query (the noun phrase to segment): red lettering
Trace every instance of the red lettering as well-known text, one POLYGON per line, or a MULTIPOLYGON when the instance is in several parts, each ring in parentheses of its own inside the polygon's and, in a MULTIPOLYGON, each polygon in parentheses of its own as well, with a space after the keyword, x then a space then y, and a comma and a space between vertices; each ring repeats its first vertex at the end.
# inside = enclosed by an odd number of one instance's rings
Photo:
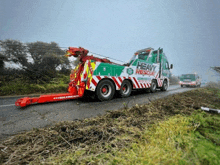
POLYGON ((152 72, 148 71, 149 70, 144 70, 136 69, 136 74, 149 75, 154 75, 156 73, 152 72))

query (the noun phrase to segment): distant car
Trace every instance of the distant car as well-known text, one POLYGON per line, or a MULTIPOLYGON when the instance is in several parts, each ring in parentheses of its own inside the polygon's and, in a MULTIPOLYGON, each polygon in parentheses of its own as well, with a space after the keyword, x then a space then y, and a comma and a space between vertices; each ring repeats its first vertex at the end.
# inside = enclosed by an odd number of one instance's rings
POLYGON ((180 80, 179 83, 181 87, 186 87, 184 86, 189 87, 200 87, 201 85, 201 81, 200 77, 196 74, 183 74, 180 76, 180 80))

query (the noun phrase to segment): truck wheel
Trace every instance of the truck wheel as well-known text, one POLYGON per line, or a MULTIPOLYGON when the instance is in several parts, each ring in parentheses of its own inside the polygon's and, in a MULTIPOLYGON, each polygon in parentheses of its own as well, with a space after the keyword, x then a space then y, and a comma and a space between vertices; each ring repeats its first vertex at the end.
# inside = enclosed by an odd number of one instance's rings
POLYGON ((167 80, 164 80, 161 90, 164 91, 166 91, 168 87, 168 85, 167 80))
POLYGON ((132 89, 131 83, 127 80, 125 80, 125 82, 124 80, 122 84, 119 92, 121 97, 129 97, 131 93, 132 89))
POLYGON ((109 80, 104 80, 102 81, 98 84, 98 85, 96 89, 96 94, 97 98, 101 101, 111 100, 113 97, 115 93, 115 87, 113 83, 109 80))
POLYGON ((157 92, 156 91, 156 89, 157 85, 155 80, 154 79, 151 83, 151 85, 150 89, 151 93, 157 92))

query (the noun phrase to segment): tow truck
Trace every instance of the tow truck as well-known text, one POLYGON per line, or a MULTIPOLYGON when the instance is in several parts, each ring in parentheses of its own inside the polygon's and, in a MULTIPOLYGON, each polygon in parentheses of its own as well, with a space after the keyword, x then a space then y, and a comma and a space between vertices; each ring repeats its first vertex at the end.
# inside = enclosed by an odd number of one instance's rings
POLYGON ((39 103, 54 102, 72 99, 77 99, 83 97, 85 93, 91 95, 95 95, 100 101, 104 101, 111 100, 114 96, 117 91, 121 97, 129 97, 132 90, 141 89, 149 89, 153 94, 157 89, 161 89, 162 91, 166 91, 169 86, 169 78, 171 75, 170 69, 174 66, 169 64, 168 60, 162 48, 158 48, 157 51, 150 47, 136 51, 131 59, 128 63, 122 64, 118 64, 113 62, 106 58, 99 58, 92 55, 88 55, 89 51, 81 47, 69 47, 65 55, 68 57, 74 56, 73 57, 79 58, 79 64, 71 71, 70 78, 70 82, 68 88, 68 92, 64 93, 44 95, 37 97, 26 97, 18 99, 15 103, 16 106, 23 107, 33 104, 39 103))

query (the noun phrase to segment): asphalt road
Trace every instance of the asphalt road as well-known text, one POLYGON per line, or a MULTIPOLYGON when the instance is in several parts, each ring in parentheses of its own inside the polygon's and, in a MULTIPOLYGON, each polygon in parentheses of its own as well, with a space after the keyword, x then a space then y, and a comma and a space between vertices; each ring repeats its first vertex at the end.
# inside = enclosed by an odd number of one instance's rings
POLYGON ((125 104, 130 108, 136 104, 144 104, 156 99, 165 97, 170 95, 187 91, 191 90, 196 88, 182 88, 178 85, 171 85, 166 92, 158 91, 156 93, 138 92, 132 92, 131 96, 127 98, 121 98, 117 97, 110 101, 101 102, 94 100, 88 100, 84 99, 72 100, 60 102, 39 104, 32 105, 24 108, 17 108, 14 104, 18 97, 0 97, 0 139, 3 139, 14 134, 30 130, 34 128, 39 128, 52 125, 58 122, 63 121, 70 121, 82 119, 96 116, 104 114, 108 111, 115 110, 123 108, 125 104))

